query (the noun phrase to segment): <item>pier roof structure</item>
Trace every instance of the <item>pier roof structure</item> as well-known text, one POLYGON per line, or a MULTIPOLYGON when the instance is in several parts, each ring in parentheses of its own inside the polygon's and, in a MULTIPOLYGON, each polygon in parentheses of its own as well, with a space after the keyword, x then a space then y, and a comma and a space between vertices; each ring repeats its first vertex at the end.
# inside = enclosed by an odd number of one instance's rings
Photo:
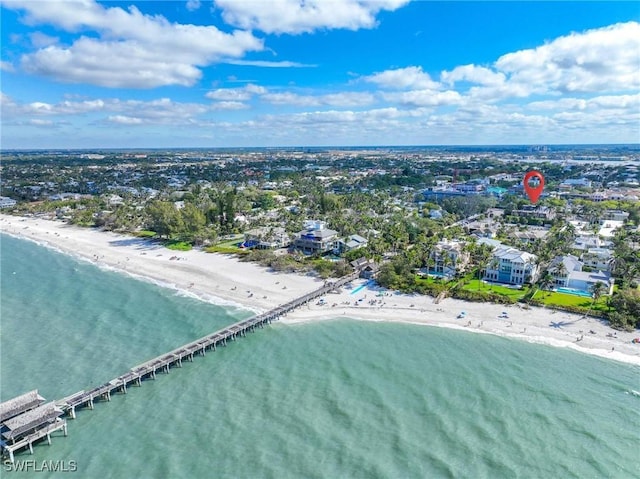
POLYGON ((28 392, 4 402, 0 404, 0 422, 4 423, 5 421, 37 407, 45 402, 45 398, 39 395, 37 389, 28 392))
POLYGON ((40 427, 55 421, 60 416, 63 414, 63 410, 56 406, 54 402, 50 402, 23 413, 4 422, 4 426, 9 429, 1 434, 6 440, 14 440, 26 433, 40 427))

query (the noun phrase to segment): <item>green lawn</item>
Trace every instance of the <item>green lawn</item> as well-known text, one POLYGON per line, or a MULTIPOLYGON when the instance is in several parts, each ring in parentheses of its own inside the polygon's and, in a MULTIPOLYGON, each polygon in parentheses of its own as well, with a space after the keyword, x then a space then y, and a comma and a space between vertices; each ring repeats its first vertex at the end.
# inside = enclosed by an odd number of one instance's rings
POLYGON ((245 236, 241 235, 237 235, 230 239, 220 242, 206 248, 205 247, 205 251, 209 253, 236 254, 245 254, 249 252, 248 250, 239 248, 238 244, 242 242, 245 236))
POLYGON ((424 275, 416 275, 416 281, 422 283, 431 284, 448 285, 450 282, 453 286, 453 284, 457 283, 458 280, 449 281, 438 278, 433 277, 424 275))
MULTIPOLYGON (((548 305, 567 306, 591 309, 592 303, 592 299, 587 297, 583 297, 571 294, 539 290, 533 297, 534 300, 541 301, 548 305)), ((608 311, 607 301, 608 296, 601 296, 598 300, 592 310, 606 312, 608 311)))
POLYGON ((136 237, 145 238, 152 238, 156 236, 156 234, 154 231, 146 230, 142 230, 140 231, 134 232, 134 234, 136 237))
POLYGON ((166 248, 171 250, 182 251, 188 251, 192 249, 192 245, 189 243, 183 241, 173 240, 169 240, 165 245, 166 248))
POLYGON ((468 282, 462 289, 477 292, 483 292, 500 294, 511 298, 516 301, 520 300, 525 294, 527 290, 526 288, 518 289, 506 288, 508 287, 492 284, 488 284, 475 279, 468 282))
POLYGON ((226 248, 232 248, 239 249, 237 244, 243 242, 244 236, 242 235, 236 235, 234 238, 224 241, 217 243, 214 245, 215 247, 226 248))

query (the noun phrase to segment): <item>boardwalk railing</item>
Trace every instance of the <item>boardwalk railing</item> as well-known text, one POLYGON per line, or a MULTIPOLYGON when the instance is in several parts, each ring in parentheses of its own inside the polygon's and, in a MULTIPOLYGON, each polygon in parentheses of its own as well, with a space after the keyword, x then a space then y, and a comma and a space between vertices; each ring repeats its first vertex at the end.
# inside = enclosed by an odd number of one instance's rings
POLYGON ((94 400, 105 400, 110 401, 112 393, 117 392, 126 393, 129 386, 134 385, 141 385, 142 380, 156 378, 156 372, 162 372, 169 373, 170 367, 181 367, 183 360, 192 361, 195 355, 205 355, 207 350, 215 350, 218 345, 226 346, 228 340, 234 340, 239 336, 245 336, 247 331, 254 331, 257 327, 261 328, 289 312, 313 300, 330 292, 359 277, 359 270, 333 282, 329 282, 320 288, 266 312, 235 323, 136 366, 129 371, 101 385, 86 391, 80 391, 60 400, 56 401, 56 405, 72 418, 76 418, 75 411, 77 407, 88 407, 93 410, 94 400))

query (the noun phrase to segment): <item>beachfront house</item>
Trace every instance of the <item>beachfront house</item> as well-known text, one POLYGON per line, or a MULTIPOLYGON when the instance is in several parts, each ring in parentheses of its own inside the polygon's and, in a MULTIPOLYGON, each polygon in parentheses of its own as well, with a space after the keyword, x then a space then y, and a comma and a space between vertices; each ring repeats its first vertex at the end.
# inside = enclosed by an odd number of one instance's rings
POLYGON ((10 208, 16 205, 16 200, 13 199, 9 197, 0 196, 0 208, 10 208))
POLYGON ((350 264, 355 270, 360 272, 360 277, 367 279, 373 279, 378 274, 379 270, 379 265, 372 260, 363 257, 356 260, 350 262, 350 264))
POLYGON ((273 249, 287 247, 290 243, 290 238, 285 229, 281 227, 260 227, 249 230, 244 233, 244 241, 242 245, 247 248, 266 249, 273 249))
POLYGON ((551 275, 554 287, 564 289, 568 292, 582 293, 584 295, 591 295, 593 286, 599 281, 605 285, 605 294, 613 294, 614 280, 609 272, 600 271, 588 272, 583 270, 584 264, 576 257, 572 255, 557 256, 549 266, 548 270, 551 275))
POLYGON ((603 219, 605 220, 620 221, 624 222, 628 221, 630 215, 629 212, 618 210, 610 209, 605 211, 603 219))
POLYGON ((580 259, 585 266, 593 270, 597 270, 609 272, 611 271, 613 260, 613 250, 606 248, 592 248, 582 254, 580 259))
POLYGON ((536 263, 537 257, 534 255, 503 244, 493 240, 498 245, 496 245, 491 258, 485 269, 483 280, 513 285, 522 285, 527 282, 535 282, 538 276, 539 269, 536 263))
POLYGON ((368 242, 366 238, 356 234, 350 236, 343 240, 338 240, 338 253, 342 253, 347 252, 361 248, 367 246, 368 242))
POLYGON ((582 234, 575 238, 574 242, 571 247, 576 254, 598 248, 609 248, 613 246, 612 241, 608 240, 604 240, 600 238, 594 234, 582 234))
POLYGON ((298 233, 293 243, 294 248, 305 254, 311 255, 316 254, 325 254, 335 250, 338 246, 338 232, 334 230, 327 228, 325 223, 321 221, 307 221, 303 230, 298 233))
POLYGON ((428 274, 449 278, 455 277, 457 271, 462 271, 469 261, 469 254, 464 249, 463 243, 457 240, 445 240, 438 241, 430 253, 428 274))

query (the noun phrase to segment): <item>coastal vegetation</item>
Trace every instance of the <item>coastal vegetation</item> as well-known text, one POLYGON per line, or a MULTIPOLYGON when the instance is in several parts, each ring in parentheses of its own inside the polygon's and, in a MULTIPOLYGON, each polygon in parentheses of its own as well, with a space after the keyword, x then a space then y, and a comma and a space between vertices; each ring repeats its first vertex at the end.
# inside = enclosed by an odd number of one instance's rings
POLYGON ((3 156, 1 194, 18 201, 8 212, 49 216, 82 226, 122 232, 164 243, 169 248, 180 251, 196 247, 211 253, 233 254, 277 270, 316 274, 322 277, 339 276, 350 270, 349 262, 364 257, 381 265, 377 281, 387 288, 441 297, 449 296, 474 301, 533 304, 608 317, 615 328, 639 327, 637 286, 640 275, 640 201, 621 194, 616 200, 592 197, 600 190, 626 183, 636 170, 617 164, 563 163, 568 152, 541 155, 527 150, 528 162, 521 162, 523 151, 508 150, 459 152, 329 153, 320 151, 302 154, 282 152, 185 152, 177 154, 153 152, 128 156, 124 153, 100 152, 99 159, 71 152, 65 157, 55 154, 7 155, 3 156), (574 244, 580 234, 575 221, 583 222, 582 229, 596 235, 608 211, 624 211, 624 223, 610 239, 612 254, 610 269, 616 279, 616 291, 611 297, 600 287, 590 292, 592 297, 576 296, 556 291, 549 270, 555 257, 577 254, 574 244), (291 248, 274 251, 242 247, 246 232, 258 227, 270 231, 282 227, 292 239, 310 218, 323 221, 342 238, 357 234, 366 239, 366 246, 325 255, 304 255, 291 248), (484 282, 483 275, 492 255, 492 248, 477 241, 486 236, 535 255, 540 277, 517 288, 484 282), (518 189, 524 172, 534 168, 545 172, 547 194, 537 204, 550 214, 531 215, 523 214, 530 205, 518 189), (432 270, 439 242, 452 240, 461 242, 468 261, 457 264, 444 262, 454 272, 447 278, 435 278, 424 273, 432 270), (490 186, 496 193, 488 195, 427 196, 427 189, 457 184, 490 186), (564 181, 575 178, 588 179, 566 189, 564 181))

